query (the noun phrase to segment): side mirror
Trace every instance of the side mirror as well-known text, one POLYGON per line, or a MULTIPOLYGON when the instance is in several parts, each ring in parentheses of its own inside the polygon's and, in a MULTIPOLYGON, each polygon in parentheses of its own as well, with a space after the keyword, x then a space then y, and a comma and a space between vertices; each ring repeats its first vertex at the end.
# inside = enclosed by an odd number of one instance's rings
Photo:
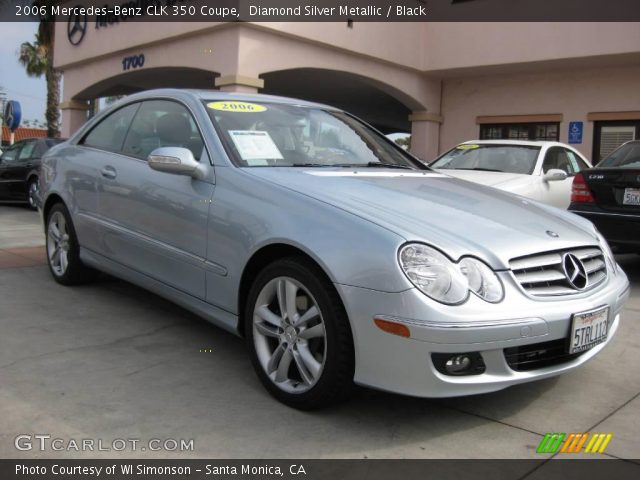
POLYGON ((568 174, 564 170, 558 169, 550 169, 544 174, 543 179, 546 182, 558 181, 562 181, 568 178, 568 174))
POLYGON ((152 151, 147 159, 150 168, 159 171, 173 174, 190 176, 201 180, 204 176, 204 171, 200 163, 196 161, 191 151, 182 147, 162 147, 152 151))

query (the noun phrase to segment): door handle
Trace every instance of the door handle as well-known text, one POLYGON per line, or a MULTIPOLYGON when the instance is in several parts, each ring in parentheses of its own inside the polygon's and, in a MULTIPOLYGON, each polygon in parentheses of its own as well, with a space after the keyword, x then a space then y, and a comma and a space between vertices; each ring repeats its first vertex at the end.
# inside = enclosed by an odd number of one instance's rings
POLYGON ((103 168, 100 172, 103 177, 110 179, 115 179, 117 175, 116 171, 113 167, 109 166, 108 166, 103 168))

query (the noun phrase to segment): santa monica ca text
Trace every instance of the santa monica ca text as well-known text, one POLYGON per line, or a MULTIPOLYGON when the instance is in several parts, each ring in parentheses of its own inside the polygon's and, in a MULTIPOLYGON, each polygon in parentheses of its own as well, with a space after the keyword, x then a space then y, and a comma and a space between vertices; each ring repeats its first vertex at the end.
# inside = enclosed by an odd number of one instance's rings
MULTIPOLYGON (((212 465, 208 464, 202 469, 189 466, 167 465, 162 466, 141 464, 116 464, 108 466, 100 466, 64 465, 55 464, 50 467, 39 465, 30 466, 17 463, 15 470, 15 475, 44 475, 49 474, 57 476, 86 476, 99 477, 103 474, 108 477, 115 474, 130 475, 190 475, 194 472, 203 472, 207 475, 242 475, 283 476, 284 472, 280 466, 266 465, 243 465, 239 466, 223 465, 212 465)), ((307 475, 304 466, 292 463, 289 467, 289 475, 307 475)))

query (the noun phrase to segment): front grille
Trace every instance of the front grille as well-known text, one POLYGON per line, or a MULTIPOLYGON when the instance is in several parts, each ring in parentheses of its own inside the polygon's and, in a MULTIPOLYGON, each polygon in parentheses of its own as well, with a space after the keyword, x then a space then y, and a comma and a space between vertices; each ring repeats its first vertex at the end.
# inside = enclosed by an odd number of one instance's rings
POLYGON ((554 296, 574 294, 594 288, 606 279, 607 273, 603 252, 597 247, 583 247, 531 255, 510 260, 510 267, 517 281, 527 293, 533 296, 554 296), (575 287, 569 280, 563 268, 563 262, 566 254, 572 254, 580 260, 584 266, 587 276, 586 286, 581 289, 575 287))
POLYGON ((567 339, 561 339, 552 341, 541 343, 508 348, 504 349, 504 353, 505 359, 511 369, 517 371, 529 371, 565 363, 575 359, 586 352, 582 352, 571 354, 567 353, 567 339))

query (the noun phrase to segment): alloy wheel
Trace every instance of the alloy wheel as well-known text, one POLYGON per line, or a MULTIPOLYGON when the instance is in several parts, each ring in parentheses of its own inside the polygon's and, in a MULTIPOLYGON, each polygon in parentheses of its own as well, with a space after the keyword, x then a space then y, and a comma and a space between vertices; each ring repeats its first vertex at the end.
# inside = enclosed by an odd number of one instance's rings
POLYGON ((70 243, 68 230, 66 220, 61 212, 57 211, 51 215, 48 226, 47 233, 47 250, 48 260, 55 275, 60 276, 64 275, 68 267, 70 243))
POLYGON ((270 379, 280 389, 288 393, 303 393, 311 389, 319 380, 326 362, 327 340, 324 321, 316 300, 301 283, 291 277, 276 277, 269 281, 262 289, 258 295, 254 309, 253 320, 253 336, 256 354, 260 363, 270 379))
POLYGON ((36 197, 38 190, 38 185, 36 181, 32 181, 29 183, 28 190, 28 203, 31 208, 34 209, 37 207, 36 202, 36 197))

